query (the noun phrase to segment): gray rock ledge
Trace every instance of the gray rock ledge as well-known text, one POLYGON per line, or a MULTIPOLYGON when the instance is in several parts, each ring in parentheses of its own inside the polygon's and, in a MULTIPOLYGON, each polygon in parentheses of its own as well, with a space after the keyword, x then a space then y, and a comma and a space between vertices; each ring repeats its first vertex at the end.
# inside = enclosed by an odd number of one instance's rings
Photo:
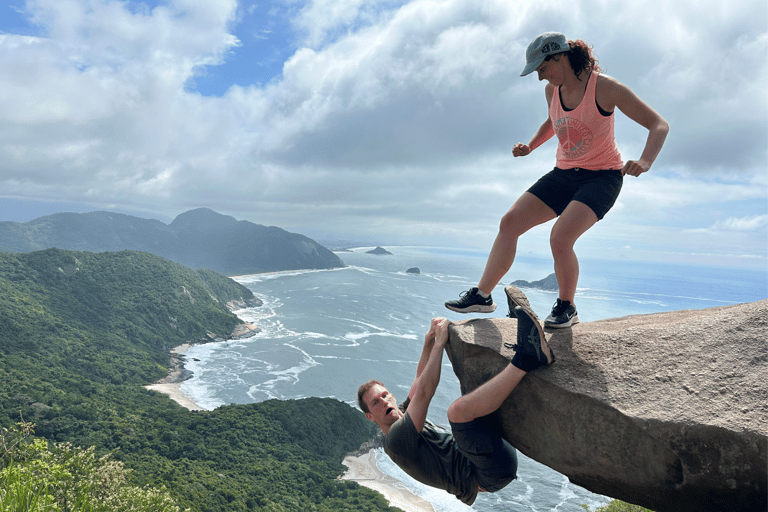
MULTIPOLYGON (((567 476, 574 483, 595 492, 661 512, 767 511, 768 453, 768 300, 741 305, 634 316, 584 323, 546 335, 557 358, 554 364, 528 374, 496 414, 505 438, 523 453, 567 476)), ((515 343, 516 319, 496 318, 462 321, 451 325, 450 342, 446 349, 464 394, 471 391, 509 364, 499 353, 503 342, 515 343)))

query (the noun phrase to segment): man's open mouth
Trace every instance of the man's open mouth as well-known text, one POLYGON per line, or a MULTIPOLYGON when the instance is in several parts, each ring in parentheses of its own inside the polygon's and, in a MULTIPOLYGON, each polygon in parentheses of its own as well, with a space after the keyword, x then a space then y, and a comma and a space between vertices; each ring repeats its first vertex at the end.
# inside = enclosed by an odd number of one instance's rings
POLYGON ((391 407, 386 410, 386 415, 389 415, 390 413, 390 412, 394 411, 394 408, 391 407))

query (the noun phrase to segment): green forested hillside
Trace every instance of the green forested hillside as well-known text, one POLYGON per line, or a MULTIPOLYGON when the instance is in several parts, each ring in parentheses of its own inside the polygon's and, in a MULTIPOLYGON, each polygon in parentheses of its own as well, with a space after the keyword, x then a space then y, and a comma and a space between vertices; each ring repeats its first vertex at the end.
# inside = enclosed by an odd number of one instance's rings
POLYGON ((343 455, 371 437, 373 425, 352 407, 329 398, 220 407, 212 412, 185 410, 163 395, 140 387, 167 374, 170 347, 204 336, 208 331, 226 336, 240 321, 223 306, 227 301, 252 298, 251 292, 233 281, 211 272, 198 272, 149 254, 130 251, 99 254, 52 249, 28 254, 0 254, 0 427, 10 426, 22 419, 36 423, 35 434, 48 440, 96 447, 97 453, 114 452, 114 457, 133 470, 129 477, 134 485, 166 486, 182 508, 204 511, 279 510, 389 510, 381 496, 354 483, 338 481, 343 455))
POLYGON ((0 254, 0 349, 9 357, 20 359, 14 367, 32 364, 46 372, 75 371, 98 383, 145 384, 161 377, 167 372, 169 348, 185 341, 201 338, 209 331, 222 335, 228 335, 240 320, 225 308, 225 302, 235 298, 252 299, 252 292, 222 275, 211 285, 211 273, 201 273, 152 255, 133 251, 99 254, 50 249, 26 254, 0 254))

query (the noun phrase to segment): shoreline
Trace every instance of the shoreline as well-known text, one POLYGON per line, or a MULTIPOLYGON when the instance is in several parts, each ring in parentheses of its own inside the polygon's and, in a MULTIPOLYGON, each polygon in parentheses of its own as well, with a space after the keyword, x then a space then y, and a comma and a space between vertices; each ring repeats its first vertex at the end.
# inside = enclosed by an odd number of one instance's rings
POLYGON ((143 386, 146 389, 157 391, 167 395, 174 401, 186 409, 193 411, 208 410, 195 402, 181 390, 181 384, 191 376, 188 371, 184 368, 184 357, 186 353, 192 345, 191 343, 185 343, 170 350, 171 358, 171 367, 168 375, 155 383, 143 386))
POLYGON ((170 359, 170 368, 167 376, 151 384, 144 385, 144 389, 153 390, 167 395, 175 402, 189 410, 196 411, 209 410, 196 402, 188 395, 182 391, 181 384, 192 377, 192 373, 185 368, 185 354, 192 346, 201 344, 241 339, 260 331, 262 329, 251 323, 243 321, 234 328, 227 338, 215 338, 213 334, 209 333, 209 338, 197 341, 190 341, 174 347, 169 351, 170 359))
POLYGON ((378 455, 374 448, 359 456, 349 455, 344 458, 342 464, 347 466, 348 470, 339 479, 354 481, 383 495, 390 505, 401 509, 406 512, 436 512, 430 502, 412 492, 400 481, 382 472, 377 465, 378 455))
MULTIPOLYGON (((378 457, 376 450, 373 448, 361 454, 351 454, 346 456, 341 463, 349 469, 338 479, 354 481, 361 485, 381 493, 390 505, 401 509, 405 512, 435 512, 434 507, 426 500, 408 490, 404 483, 382 472, 376 464, 378 457)), ((167 395, 178 404, 191 411, 208 411, 181 390, 181 384, 192 376, 184 367, 186 352, 194 345, 200 343, 188 342, 175 347, 170 350, 171 361, 168 375, 155 383, 143 386, 146 389, 156 391, 167 395)), ((259 329, 248 322, 238 326, 229 339, 235 339, 259 329)))

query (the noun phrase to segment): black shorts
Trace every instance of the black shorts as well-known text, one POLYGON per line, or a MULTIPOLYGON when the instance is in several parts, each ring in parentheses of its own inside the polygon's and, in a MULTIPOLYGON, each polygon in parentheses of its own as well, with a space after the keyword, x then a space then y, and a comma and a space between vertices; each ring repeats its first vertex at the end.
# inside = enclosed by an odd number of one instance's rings
POLYGON ((489 420, 491 416, 486 416, 464 423, 450 423, 454 439, 461 453, 471 462, 475 469, 478 486, 489 492, 494 492, 503 488, 516 478, 516 473, 518 464, 516 450, 496 432, 489 420))
POLYGON ((588 206, 596 215, 599 221, 612 208, 620 192, 624 180, 620 170, 609 170, 561 169, 556 167, 541 178, 527 190, 541 200, 559 216, 571 201, 578 201, 588 206))

